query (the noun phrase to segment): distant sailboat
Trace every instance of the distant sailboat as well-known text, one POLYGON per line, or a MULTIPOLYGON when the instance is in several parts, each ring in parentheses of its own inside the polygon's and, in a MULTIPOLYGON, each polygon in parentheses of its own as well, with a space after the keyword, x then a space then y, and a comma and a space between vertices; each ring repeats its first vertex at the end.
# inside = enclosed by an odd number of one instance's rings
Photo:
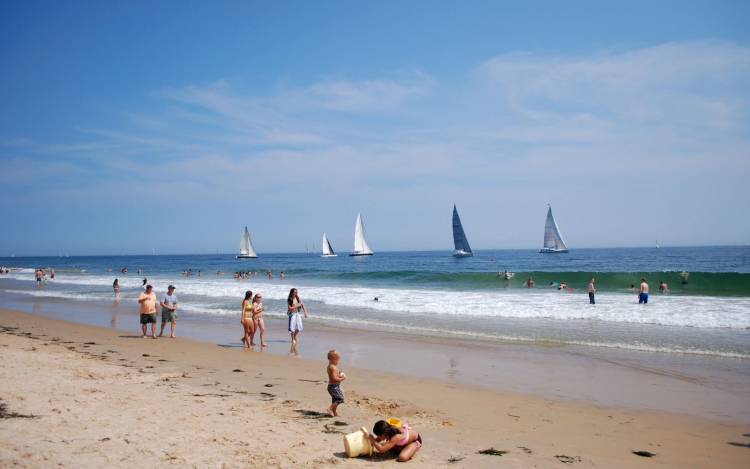
POLYGON ((470 247, 461 223, 455 204, 454 204, 452 220, 453 235, 455 251, 453 252, 454 257, 469 257, 474 255, 470 247))
POLYGON ((568 248, 563 240, 551 211, 551 207, 548 203, 548 210, 545 224, 544 241, 544 247, 538 252, 543 253, 568 253, 568 248))
POLYGON ((326 233, 323 233, 322 240, 322 256, 320 257, 337 257, 337 255, 334 251, 326 235, 326 233))
POLYGON ((367 242, 365 236, 365 231, 362 219, 361 214, 358 213, 355 225, 354 243, 354 247, 353 252, 350 253, 350 256, 368 256, 374 254, 367 242))
POLYGON ((240 244, 240 254, 235 257, 238 259, 257 258, 257 254, 252 244, 249 231, 246 225, 242 236, 240 244))
POLYGON ((656 249, 659 249, 660 247, 659 242, 657 239, 655 245, 656 249))

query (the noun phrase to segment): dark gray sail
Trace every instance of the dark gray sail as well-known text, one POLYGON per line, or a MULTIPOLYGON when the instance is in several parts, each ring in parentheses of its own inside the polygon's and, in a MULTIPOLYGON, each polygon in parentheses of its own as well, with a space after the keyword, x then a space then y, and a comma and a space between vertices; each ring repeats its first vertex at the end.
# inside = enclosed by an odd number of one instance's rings
POLYGON ((454 204, 452 223, 453 228, 454 248, 455 246, 454 256, 459 257, 473 256, 473 253, 470 247, 464 231, 455 205, 454 204))

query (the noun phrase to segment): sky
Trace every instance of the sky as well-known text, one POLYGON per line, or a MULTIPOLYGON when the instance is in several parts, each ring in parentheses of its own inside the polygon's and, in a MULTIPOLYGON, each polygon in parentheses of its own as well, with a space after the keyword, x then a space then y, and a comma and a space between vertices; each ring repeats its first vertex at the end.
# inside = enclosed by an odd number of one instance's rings
POLYGON ((455 203, 473 249, 540 248, 548 202, 570 248, 630 246, 744 244, 750 241, 750 1, 517 2, 485 1, 327 1, 267 2, 102 2, 6 1, 0 9, 0 256, 166 253, 227 253, 237 251, 243 227, 248 225, 257 252, 295 252, 319 245, 324 231, 338 252, 352 250, 355 216, 361 211, 373 250, 452 250, 451 213, 455 203))

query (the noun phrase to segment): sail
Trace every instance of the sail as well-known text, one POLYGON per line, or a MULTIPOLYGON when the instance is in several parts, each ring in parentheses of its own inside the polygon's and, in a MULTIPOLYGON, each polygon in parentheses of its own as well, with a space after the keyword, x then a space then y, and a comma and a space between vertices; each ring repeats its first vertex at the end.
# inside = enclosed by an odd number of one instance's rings
POLYGON ((455 250, 462 253, 471 254, 472 252, 462 226, 462 224, 455 205, 454 204, 452 221, 454 244, 455 250))
POLYGON ((549 206, 545 224, 544 243, 544 248, 556 250, 567 250, 567 246, 563 240, 551 211, 551 206, 549 206))
POLYGON ((251 238, 247 226, 246 226, 243 233, 241 240, 240 247, 240 255, 247 257, 257 257, 257 254, 252 244, 251 238))
POLYGON ((335 253, 326 235, 326 233, 323 233, 322 242, 322 247, 323 255, 326 256, 330 256, 335 255, 335 253))
POLYGON ((365 231, 362 219, 361 214, 358 213, 355 226, 354 245, 353 254, 373 254, 373 252, 369 246, 366 240, 365 235, 365 231))
POLYGON ((244 256, 248 255, 249 250, 249 232, 246 226, 245 229, 242 236, 241 235, 240 248, 240 255, 244 255, 244 256))

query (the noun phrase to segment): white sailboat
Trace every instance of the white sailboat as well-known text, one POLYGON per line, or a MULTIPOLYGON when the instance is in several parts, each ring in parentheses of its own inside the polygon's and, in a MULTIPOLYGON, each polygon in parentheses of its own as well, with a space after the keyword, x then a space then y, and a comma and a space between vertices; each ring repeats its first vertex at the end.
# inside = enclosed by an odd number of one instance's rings
POLYGON ((354 248, 350 255, 351 256, 366 256, 373 255, 374 253, 369 246, 366 240, 365 235, 365 231, 362 219, 361 214, 358 213, 355 225, 354 244, 354 248))
POLYGON ((454 245, 455 250, 453 256, 456 257, 469 257, 473 256, 473 252, 470 247, 461 223, 455 204, 454 203, 452 222, 454 245))
POLYGON ((563 240, 551 211, 551 205, 548 204, 548 210, 545 224, 544 241, 544 246, 538 253, 565 253, 569 252, 567 246, 563 240))
POLYGON ((252 244, 249 231, 246 225, 240 243, 240 254, 235 257, 238 259, 257 258, 257 254, 252 244))
POLYGON ((326 233, 323 233, 322 238, 322 256, 320 257, 336 257, 338 256, 334 251, 326 235, 326 233))

